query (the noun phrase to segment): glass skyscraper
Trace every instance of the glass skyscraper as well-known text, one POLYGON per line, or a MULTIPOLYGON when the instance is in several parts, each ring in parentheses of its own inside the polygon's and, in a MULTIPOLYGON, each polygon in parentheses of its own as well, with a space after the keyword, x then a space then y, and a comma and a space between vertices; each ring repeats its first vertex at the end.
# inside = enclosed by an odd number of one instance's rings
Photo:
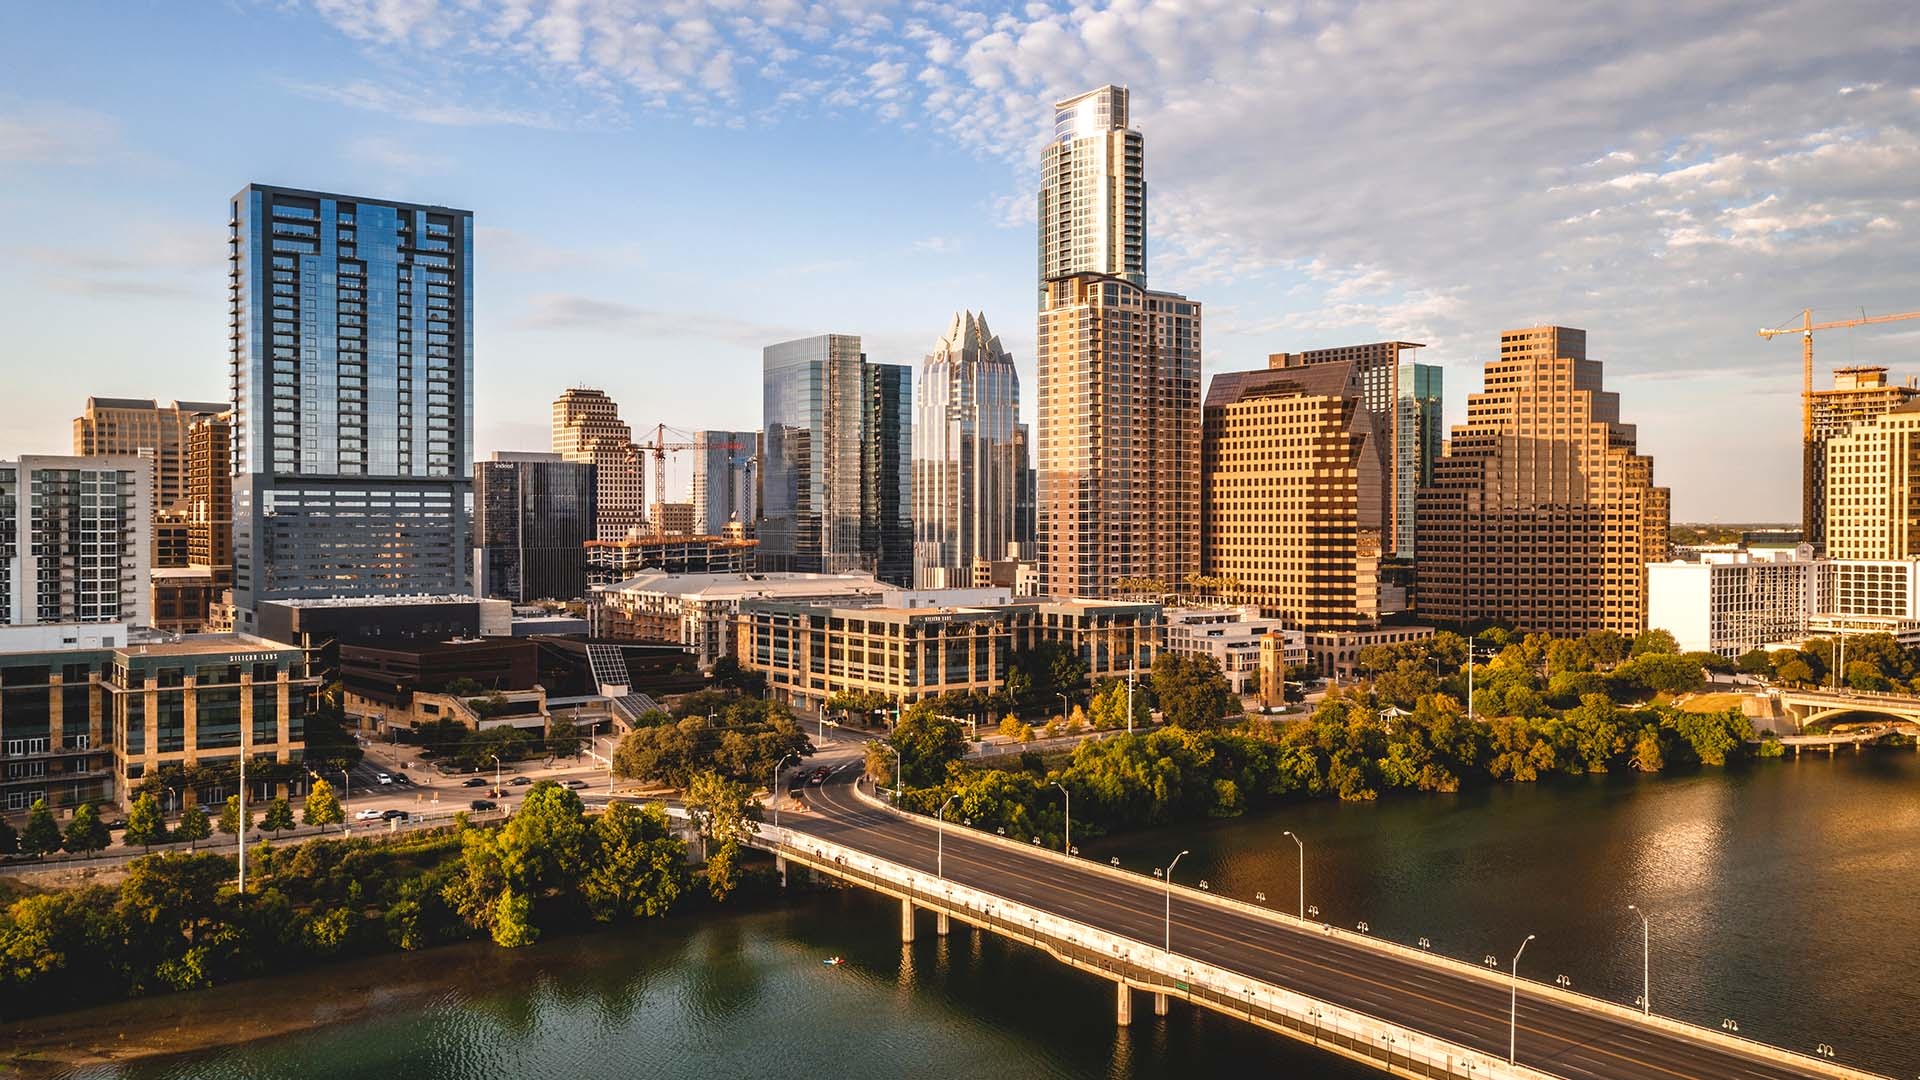
POLYGON ((755 475, 757 466, 759 433, 751 431, 701 431, 694 434, 692 494, 696 533, 702 535, 724 535, 728 522, 736 521, 747 530, 753 530, 758 508, 755 475))
POLYGON ((1026 478, 1025 442, 1020 433, 1018 379, 1013 360, 979 314, 957 313, 950 328, 921 365, 913 429, 913 524, 915 536, 914 582, 917 588, 945 588, 971 583, 974 559, 1007 559, 1009 544, 1019 540, 1015 514, 1026 478))
POLYGON ((827 334, 770 345, 763 350, 763 418, 765 438, 759 565, 764 571, 835 572, 860 569, 862 433, 866 388, 861 340, 857 335, 827 334))
POLYGON ((265 600, 468 592, 472 461, 472 214, 463 210, 251 184, 232 198, 229 219, 231 375, 233 405, 235 605, 246 630, 255 604, 265 600))
POLYGON ((595 538, 597 476, 594 464, 566 461, 557 453, 495 452, 489 461, 478 463, 475 470, 475 570, 478 595, 524 603, 545 599, 570 600, 584 597, 587 586, 585 543, 595 538))
POLYGON ((1393 429, 1396 442, 1394 555, 1402 559, 1415 559, 1417 547, 1417 490, 1433 484, 1434 464, 1441 455, 1443 440, 1443 370, 1440 366, 1410 362, 1399 365, 1397 410, 1393 429))
POLYGON ((863 373, 866 394, 862 421, 861 524, 861 563, 883 581, 904 587, 913 583, 912 470, 913 409, 912 368, 903 365, 866 364, 863 373))

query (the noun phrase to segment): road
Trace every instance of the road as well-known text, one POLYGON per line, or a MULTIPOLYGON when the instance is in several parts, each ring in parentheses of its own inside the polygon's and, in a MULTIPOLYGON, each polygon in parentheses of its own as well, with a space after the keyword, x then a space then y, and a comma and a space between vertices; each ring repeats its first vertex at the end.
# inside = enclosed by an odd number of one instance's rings
MULTIPOLYGON (((1174 895, 1172 903, 1172 951, 1505 1059, 1509 1035, 1508 988, 1410 959, 1387 955, 1322 929, 1243 914, 1174 895)), ((1569 1080, 1767 1080, 1818 1075, 1784 1063, 1593 1012, 1529 991, 1523 982, 1518 999, 1518 1061, 1569 1080)), ((1166 891, 1148 876, 1133 886, 1091 868, 1079 873, 1053 861, 969 837, 966 828, 947 826, 943 867, 948 879, 1145 943, 1158 943, 1165 932, 1166 891)), ((807 788, 807 812, 784 812, 781 824, 934 875, 935 831, 857 802, 849 781, 858 771, 844 768, 822 787, 807 788)))

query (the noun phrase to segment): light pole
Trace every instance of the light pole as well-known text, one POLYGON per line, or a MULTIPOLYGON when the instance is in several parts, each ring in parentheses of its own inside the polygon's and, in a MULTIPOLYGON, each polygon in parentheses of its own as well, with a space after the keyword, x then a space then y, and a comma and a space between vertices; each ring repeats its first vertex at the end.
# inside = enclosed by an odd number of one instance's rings
POLYGON ((1628 909, 1638 915, 1643 924, 1643 992, 1642 997, 1643 1015, 1650 1015, 1651 998, 1650 993, 1650 924, 1646 913, 1635 905, 1629 904, 1628 909))
POLYGON ((1173 877, 1173 871, 1179 860, 1190 852, 1183 850, 1171 860, 1164 873, 1166 896, 1164 950, 1171 953, 1171 892, 1173 877))
POLYGON ((937 877, 944 878, 944 824, 946 808, 958 795, 951 795, 943 802, 938 810, 936 872, 937 877))
POLYGON ((894 804, 897 808, 903 786, 903 763, 902 756, 898 748, 881 740, 879 744, 885 749, 892 752, 896 759, 896 780, 893 798, 894 804))
POLYGON ((1134 667, 1130 666, 1128 674, 1127 689, 1127 734, 1133 734, 1134 728, 1134 710, 1133 697, 1136 672, 1134 667))
POLYGON ((1070 833, 1071 827, 1071 802, 1070 791, 1065 786, 1058 782, 1053 782, 1053 786, 1062 791, 1065 801, 1063 840, 1063 851, 1071 853, 1070 833))
POLYGON ((1527 944, 1534 940, 1537 935, 1529 934, 1516 952, 1512 964, 1510 983, 1510 1037, 1509 1064, 1516 1064, 1517 1028, 1517 966, 1527 944))
POLYGON ((1299 918, 1304 924, 1306 913, 1304 898, 1304 845, 1300 837, 1290 831, 1285 831, 1284 835, 1294 839, 1299 850, 1299 918))
POLYGON ((777 830, 779 826, 779 819, 780 801, 778 784, 781 772, 787 760, 792 759, 797 759, 797 755, 790 752, 784 756, 777 764, 773 773, 772 787, 770 797, 773 804, 774 825, 777 830))
POLYGON ((1070 713, 1070 702, 1067 694, 1062 693, 1058 695, 1063 702, 1062 724, 1065 724, 1070 713))
POLYGON ((495 778, 494 791, 497 797, 501 789, 500 786, 500 776, 501 762, 495 753, 488 756, 493 760, 495 767, 495 778))
POLYGON ((1469 638, 1467 664, 1469 678, 1468 717, 1469 724, 1474 720, 1475 663, 1477 651, 1477 645, 1473 638, 1469 638))

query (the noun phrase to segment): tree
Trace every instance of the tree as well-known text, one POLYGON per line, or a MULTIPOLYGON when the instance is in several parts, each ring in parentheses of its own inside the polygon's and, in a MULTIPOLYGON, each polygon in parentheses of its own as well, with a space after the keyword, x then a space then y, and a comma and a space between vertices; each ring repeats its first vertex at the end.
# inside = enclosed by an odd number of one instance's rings
POLYGON ((571 717, 566 715, 559 715, 554 717, 549 725, 547 735, 547 752, 554 757, 570 757, 579 758, 584 742, 577 725, 571 717))
POLYGON ((28 820, 20 836, 20 848, 23 854, 40 855, 56 851, 60 848, 62 840, 61 832, 44 798, 35 801, 30 808, 28 820))
POLYGON ((175 839, 189 841, 189 853, 193 852, 198 842, 207 839, 211 836, 211 824, 204 808, 196 804, 183 813, 174 831, 175 839))
POLYGON ((519 893, 509 887, 501 893, 496 903, 491 928, 491 937, 495 944, 504 948, 516 948, 535 944, 541 933, 532 921, 532 901, 523 893, 519 893))
POLYGON ((303 820, 306 825, 318 827, 323 831, 327 825, 343 823, 345 817, 343 808, 328 782, 323 779, 316 779, 305 798, 303 808, 303 820))
POLYGON ((0 856, 11 855, 17 853, 19 841, 18 834, 11 824, 0 818, 0 856))
MULTIPOLYGON (((241 830, 241 816, 240 797, 235 795, 228 797, 220 813, 218 825, 220 831, 227 835, 238 835, 241 830)), ((249 808, 246 814, 246 825, 251 828, 254 818, 253 810, 249 808)))
POLYGON ((1736 668, 1740 673, 1752 676, 1768 676, 1772 674, 1773 668, 1771 659, 1765 651, 1757 648, 1740 655, 1736 661, 1736 668))
POLYGON ((1653 628, 1641 632, 1634 637, 1630 649, 1630 656, 1637 657, 1650 654, 1675 654, 1680 652, 1677 641, 1671 633, 1663 629, 1653 628))
POLYGON ((96 807, 91 803, 81 803, 74 811, 66 831, 63 845, 67 851, 79 854, 88 854, 105 848, 110 841, 108 830, 101 821, 96 807))
POLYGON ((715 900, 723 900, 734 886, 734 868, 741 846, 754 833, 761 809, 746 787, 708 771, 697 774, 688 787, 685 798, 687 811, 706 847, 708 889, 715 900))
POLYGON ((294 828, 295 824, 293 812, 288 800, 283 797, 272 800, 262 820, 262 828, 267 831, 276 833, 294 828))
POLYGON ((532 785, 519 809, 499 831, 500 850, 511 885, 520 889, 529 901, 571 890, 587 857, 587 832, 583 805, 577 793, 548 779, 532 785))
POLYGON ((168 831, 158 801, 151 793, 137 795, 129 810, 128 824, 123 834, 122 843, 127 846, 139 845, 149 850, 152 844, 165 842, 168 837, 168 831))
POLYGON ((581 893, 595 919, 603 922, 663 916, 685 889, 685 845, 672 835, 670 824, 661 806, 615 802, 593 820, 590 830, 591 854, 580 882, 581 893))
POLYGON ((1217 725, 1233 708, 1233 695, 1216 661, 1209 655, 1182 656, 1163 652, 1154 662, 1152 672, 1153 693, 1168 724, 1192 728, 1217 725))
POLYGON ((901 784, 908 788, 930 786, 942 782, 947 774, 948 764, 963 759, 967 746, 965 732, 960 723, 950 718, 936 714, 931 707, 921 703, 908 708, 887 741, 898 751, 903 774, 901 784))

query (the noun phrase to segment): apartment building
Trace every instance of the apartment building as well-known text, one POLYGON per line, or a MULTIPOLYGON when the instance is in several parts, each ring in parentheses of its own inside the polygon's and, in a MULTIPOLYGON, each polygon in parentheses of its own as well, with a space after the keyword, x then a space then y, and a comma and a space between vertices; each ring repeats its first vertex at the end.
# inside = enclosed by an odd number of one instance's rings
POLYGON ((0 461, 0 626, 80 622, 122 623, 142 627, 152 626, 151 569, 153 469, 148 459, 124 456, 22 456, 16 461, 0 461))

